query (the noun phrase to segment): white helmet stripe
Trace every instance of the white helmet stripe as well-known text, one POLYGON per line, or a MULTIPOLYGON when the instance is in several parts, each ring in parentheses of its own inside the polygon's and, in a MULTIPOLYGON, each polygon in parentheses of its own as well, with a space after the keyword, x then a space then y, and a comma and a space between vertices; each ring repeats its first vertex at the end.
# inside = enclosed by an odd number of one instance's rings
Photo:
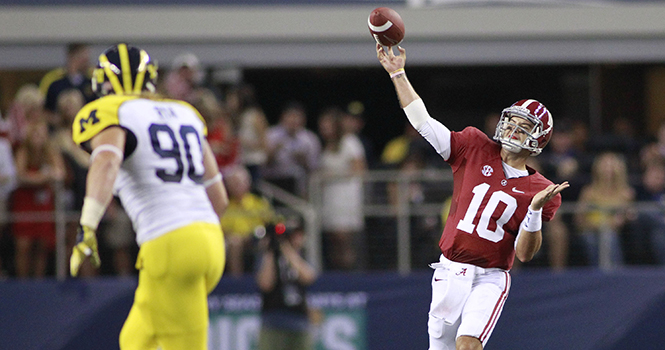
POLYGON ((529 105, 534 102, 538 102, 536 100, 532 99, 527 99, 529 100, 525 100, 525 101, 521 106, 521 107, 528 108, 529 105))
POLYGON ((389 29, 394 24, 390 21, 388 21, 384 24, 380 26, 376 26, 374 25, 370 22, 370 18, 368 16, 368 25, 371 30, 375 32, 383 32, 389 29))

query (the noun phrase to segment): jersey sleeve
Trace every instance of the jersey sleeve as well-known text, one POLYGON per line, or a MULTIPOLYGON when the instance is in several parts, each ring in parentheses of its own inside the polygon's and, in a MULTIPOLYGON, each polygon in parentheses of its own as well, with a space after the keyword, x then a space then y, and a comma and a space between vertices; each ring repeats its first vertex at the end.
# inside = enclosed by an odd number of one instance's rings
POLYGON ((450 155, 450 148, 451 132, 445 125, 430 116, 422 100, 423 99, 417 99, 403 109, 410 123, 434 148, 439 155, 446 161, 450 155))
POLYGON ((482 148, 492 143, 485 133, 474 127, 469 126, 459 132, 451 132, 450 151, 450 155, 447 161, 453 167, 459 166, 463 161, 468 150, 474 147, 482 148))
POLYGON ((95 136, 110 126, 119 125, 118 110, 120 106, 127 99, 113 98, 116 96, 108 96, 87 104, 77 113, 72 126, 72 134, 73 140, 77 145, 81 145, 86 142, 91 140, 95 136))

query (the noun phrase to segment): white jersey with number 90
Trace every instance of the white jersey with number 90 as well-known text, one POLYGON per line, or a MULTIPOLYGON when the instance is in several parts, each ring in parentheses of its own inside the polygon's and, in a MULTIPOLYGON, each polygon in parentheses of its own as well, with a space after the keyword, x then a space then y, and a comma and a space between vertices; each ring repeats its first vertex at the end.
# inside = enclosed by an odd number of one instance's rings
POLYGON ((108 126, 118 125, 127 131, 126 154, 114 186, 114 193, 118 195, 137 232, 137 241, 139 245, 175 229, 197 221, 215 223, 219 220, 214 212, 202 183, 204 170, 202 146, 203 139, 207 132, 205 124, 197 111, 188 104, 179 101, 130 97, 126 96, 107 96, 85 106, 77 116, 74 125, 74 140, 78 143, 83 143, 108 126))

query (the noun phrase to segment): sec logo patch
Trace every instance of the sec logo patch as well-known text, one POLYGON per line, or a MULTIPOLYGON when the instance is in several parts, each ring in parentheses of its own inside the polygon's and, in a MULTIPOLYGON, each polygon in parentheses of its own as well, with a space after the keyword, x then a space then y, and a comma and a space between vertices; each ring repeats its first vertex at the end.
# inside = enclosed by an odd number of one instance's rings
POLYGON ((493 174, 493 169, 490 165, 486 165, 482 168, 481 172, 484 176, 489 177, 493 174))

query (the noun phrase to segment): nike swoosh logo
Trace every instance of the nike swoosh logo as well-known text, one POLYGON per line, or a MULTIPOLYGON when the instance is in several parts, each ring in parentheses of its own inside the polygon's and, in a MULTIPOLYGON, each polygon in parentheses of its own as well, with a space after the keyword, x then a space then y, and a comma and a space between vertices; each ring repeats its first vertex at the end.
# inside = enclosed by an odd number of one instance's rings
POLYGON ((515 188, 517 187, 513 187, 512 190, 513 192, 520 193, 524 194, 526 192, 522 191, 521 191, 517 189, 515 188))
POLYGON ((442 281, 443 279, 438 278, 434 278, 434 281, 442 281))

